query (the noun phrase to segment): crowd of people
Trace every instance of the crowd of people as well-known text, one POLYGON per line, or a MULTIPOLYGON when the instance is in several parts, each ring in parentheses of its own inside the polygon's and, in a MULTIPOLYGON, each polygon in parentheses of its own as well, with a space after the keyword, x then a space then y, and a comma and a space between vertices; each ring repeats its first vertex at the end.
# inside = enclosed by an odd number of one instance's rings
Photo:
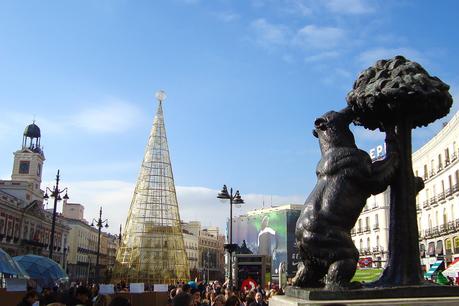
MULTIPOLYGON (((209 283, 201 282, 178 283, 168 287, 168 301, 166 306, 267 306, 271 297, 278 294, 283 294, 282 289, 275 287, 266 290, 259 285, 253 288, 245 287, 239 290, 235 287, 229 289, 226 283, 222 284, 218 281, 214 281, 209 283)), ((129 300, 125 297, 121 295, 112 295, 100 294, 98 285, 71 284, 70 288, 59 287, 49 288, 44 288, 39 294, 36 290, 29 289, 21 301, 17 306, 130 306, 129 300)), ((126 283, 122 282, 114 286, 115 292, 120 293, 125 293, 129 292, 129 287, 126 283)), ((152 289, 146 286, 144 290, 148 291, 152 289)))
POLYGON ((21 301, 17 306, 130 306, 129 300, 125 297, 121 296, 116 296, 111 299, 109 295, 99 294, 99 286, 97 285, 87 286, 79 284, 75 284, 66 290, 62 287, 44 288, 39 294, 37 291, 29 289, 21 301))
POLYGON ((267 306, 271 297, 275 295, 279 295, 283 294, 282 289, 276 287, 266 290, 259 285, 255 288, 251 288, 245 287, 239 290, 236 287, 230 288, 225 284, 222 285, 217 281, 209 283, 189 284, 185 283, 174 286, 170 286, 169 291, 169 304, 166 306, 267 306))

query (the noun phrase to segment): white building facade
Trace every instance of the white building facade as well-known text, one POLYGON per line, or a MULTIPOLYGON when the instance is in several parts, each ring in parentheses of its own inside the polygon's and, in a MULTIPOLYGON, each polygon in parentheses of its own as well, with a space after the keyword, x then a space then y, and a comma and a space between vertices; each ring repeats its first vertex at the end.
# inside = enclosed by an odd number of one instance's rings
POLYGON ((459 131, 459 113, 457 113, 434 138, 413 154, 413 172, 424 179, 425 187, 417 196, 417 204, 419 235, 420 242, 421 264, 427 269, 437 260, 443 259, 446 266, 459 257, 459 161, 458 157, 459 131))
POLYGON ((389 227, 389 214, 390 190, 389 188, 382 193, 369 198, 354 228, 351 232, 352 239, 359 252, 360 257, 359 264, 362 267, 382 267, 387 259, 387 251, 389 227))
MULTIPOLYGON (((456 113, 452 119, 435 136, 412 155, 414 175, 423 178, 425 186, 419 193, 416 198, 421 263, 424 270, 428 270, 430 266, 438 260, 444 260, 445 266, 459 258, 459 145, 459 113, 456 113)), ((359 250, 360 256, 359 266, 376 267, 384 267, 387 257, 389 222, 390 189, 388 188, 384 193, 369 198, 365 207, 354 228, 351 232, 354 243, 359 250)))
POLYGON ((184 241, 190 269, 190 275, 191 279, 222 280, 224 277, 224 266, 225 262, 224 257, 224 243, 225 239, 217 227, 202 228, 200 221, 191 221, 186 223, 182 221, 182 233, 184 241))

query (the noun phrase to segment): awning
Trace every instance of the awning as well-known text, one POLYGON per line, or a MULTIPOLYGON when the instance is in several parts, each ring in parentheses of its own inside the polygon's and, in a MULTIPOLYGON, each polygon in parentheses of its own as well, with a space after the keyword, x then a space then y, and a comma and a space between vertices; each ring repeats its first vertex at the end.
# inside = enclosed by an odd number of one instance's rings
POLYGON ((431 278, 434 273, 440 266, 443 262, 443 260, 438 260, 433 264, 431 265, 429 271, 427 271, 424 275, 425 278, 431 279, 431 278))
POLYGON ((459 275, 459 258, 456 258, 444 272, 443 270, 443 275, 446 276, 455 278, 456 277, 459 275))

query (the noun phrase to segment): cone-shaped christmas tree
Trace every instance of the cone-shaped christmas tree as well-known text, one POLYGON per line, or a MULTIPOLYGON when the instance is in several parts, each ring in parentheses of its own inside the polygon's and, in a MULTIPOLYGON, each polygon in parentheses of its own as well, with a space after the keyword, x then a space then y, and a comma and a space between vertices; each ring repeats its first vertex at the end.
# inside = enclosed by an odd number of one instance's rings
POLYGON ((188 262, 181 229, 179 211, 166 134, 163 115, 162 102, 165 98, 165 92, 159 91, 156 95, 159 103, 148 142, 133 196, 120 246, 117 252, 116 263, 113 274, 113 281, 142 282, 150 284, 171 284, 189 279, 189 273, 188 262))

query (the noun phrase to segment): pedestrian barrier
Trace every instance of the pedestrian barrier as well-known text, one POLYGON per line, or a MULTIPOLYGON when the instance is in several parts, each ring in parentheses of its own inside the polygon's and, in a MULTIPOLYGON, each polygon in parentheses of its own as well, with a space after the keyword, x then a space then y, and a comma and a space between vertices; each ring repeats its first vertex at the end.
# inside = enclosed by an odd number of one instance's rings
MULTIPOLYGON (((128 299, 132 306, 162 306, 167 305, 168 296, 168 292, 146 292, 142 293, 119 293, 108 295, 112 298, 116 296, 122 296, 128 299)), ((16 306, 21 300, 24 296, 26 292, 7 292, 4 288, 0 288, 0 305, 5 306, 16 306)))

